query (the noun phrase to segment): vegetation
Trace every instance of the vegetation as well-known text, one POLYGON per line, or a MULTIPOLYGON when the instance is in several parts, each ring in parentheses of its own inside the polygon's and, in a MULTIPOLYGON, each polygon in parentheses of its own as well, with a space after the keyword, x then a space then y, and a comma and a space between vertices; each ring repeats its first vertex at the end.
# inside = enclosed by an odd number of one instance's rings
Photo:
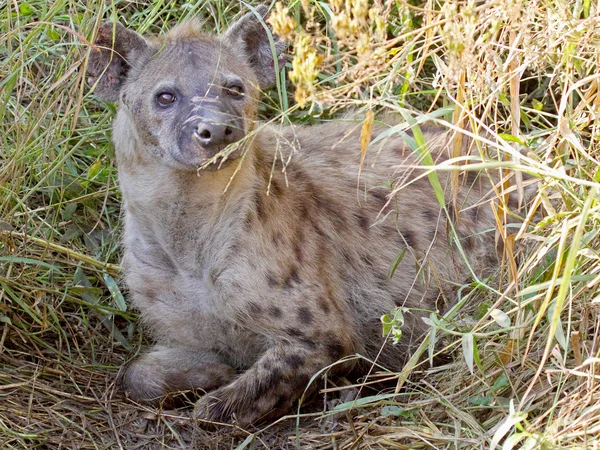
MULTIPOLYGON (((504 229, 498 236, 506 248, 500 276, 459 287, 459 304, 444 316, 431 316, 432 331, 421 347, 424 363, 411 362, 401 374, 381 373, 398 387, 377 392, 365 386, 359 399, 324 408, 336 388, 330 389, 298 416, 250 432, 228 425, 215 430, 200 428, 190 417, 190 408, 168 411, 136 405, 113 393, 118 368, 138 353, 145 339, 119 285, 119 195, 109 126, 116 108, 99 102, 86 87, 85 65, 99 23, 117 19, 140 32, 157 33, 188 17, 203 17, 206 30, 222 30, 249 4, 216 0, 134 2, 128 1, 23 0, 0 2, 0 250, 0 448, 342 448, 597 448, 600 444, 600 335, 600 274, 598 189, 600 185, 600 6, 596 0, 412 1, 368 0, 276 3, 271 21, 272 27, 294 45, 288 74, 266 98, 261 114, 274 121, 314 122, 350 107, 363 119, 364 152, 376 111, 394 111, 405 119, 394 132, 412 129, 418 149, 418 124, 434 120, 457 132, 463 130, 500 153, 495 161, 477 154, 435 170, 484 169, 501 171, 506 181, 497 190, 496 214, 501 225, 522 214, 524 226, 504 229), (527 177, 540 181, 527 209, 508 208, 503 199, 507 190, 528 193, 527 177), (443 342, 452 361, 431 369, 426 358, 434 342, 443 342)), ((386 317, 386 329, 393 331, 402 321, 398 313, 386 317)))

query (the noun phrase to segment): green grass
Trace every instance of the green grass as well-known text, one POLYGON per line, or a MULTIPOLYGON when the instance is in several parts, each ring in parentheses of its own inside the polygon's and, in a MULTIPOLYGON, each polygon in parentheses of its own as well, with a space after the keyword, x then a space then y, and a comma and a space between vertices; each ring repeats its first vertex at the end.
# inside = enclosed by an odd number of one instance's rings
MULTIPOLYGON (((206 30, 223 30, 240 10, 238 3, 219 1, 158 1, 145 4, 125 1, 20 0, 0 3, 0 448, 126 448, 141 447, 254 448, 487 448, 497 444, 510 448, 594 448, 600 444, 600 394, 598 384, 600 277, 598 189, 600 185, 600 72, 599 68, 600 8, 597 2, 532 1, 528 2, 386 2, 385 34, 363 21, 356 33, 335 36, 335 20, 343 11, 330 3, 288 3, 290 13, 322 56, 306 110, 293 105, 294 88, 268 94, 260 112, 267 118, 283 113, 291 121, 314 122, 352 106, 359 118, 367 110, 391 110, 406 116, 405 128, 432 119, 455 129, 469 128, 499 150, 499 160, 470 168, 518 168, 540 179, 527 228, 505 232, 508 251, 503 280, 482 280, 459 289, 461 303, 443 317, 432 317, 430 340, 444 343, 455 361, 436 368, 414 362, 401 374, 387 374, 402 387, 397 397, 373 393, 335 407, 344 419, 317 413, 298 421, 287 420, 251 434, 231 426, 212 431, 197 428, 186 410, 165 411, 135 405, 112 393, 118 369, 139 352, 144 338, 119 286, 120 203, 110 128, 115 109, 89 95, 84 69, 94 33, 101 21, 116 19, 141 32, 157 33, 188 17, 202 16, 206 30), (370 43, 361 55, 355 50, 361 36, 370 43), (314 10, 313 22, 305 19, 314 10)), ((426 341, 420 350, 426 357, 430 346, 426 341)))

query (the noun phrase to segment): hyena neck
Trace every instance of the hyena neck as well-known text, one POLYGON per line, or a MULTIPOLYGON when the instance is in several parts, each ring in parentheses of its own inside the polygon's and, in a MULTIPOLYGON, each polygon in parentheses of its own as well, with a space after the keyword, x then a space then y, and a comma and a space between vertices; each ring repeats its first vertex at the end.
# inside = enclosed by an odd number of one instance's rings
POLYGON ((226 261, 232 250, 233 244, 244 231, 244 225, 252 206, 257 185, 254 164, 256 148, 253 144, 247 149, 246 154, 219 170, 198 172, 174 170, 154 161, 151 157, 144 157, 135 164, 130 161, 119 160, 119 178, 123 195, 126 220, 132 226, 130 230, 143 235, 154 241, 168 253, 182 271, 200 270, 207 265, 213 266, 226 261), (190 240, 196 243, 192 246, 188 245, 190 240))

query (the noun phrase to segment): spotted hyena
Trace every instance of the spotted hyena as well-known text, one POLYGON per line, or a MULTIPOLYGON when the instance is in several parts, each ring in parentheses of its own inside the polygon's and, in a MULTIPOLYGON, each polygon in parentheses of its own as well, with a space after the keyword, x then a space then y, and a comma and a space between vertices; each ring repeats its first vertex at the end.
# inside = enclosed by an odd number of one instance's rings
MULTIPOLYGON (((120 103, 113 130, 125 221, 123 236, 125 279, 132 302, 157 344, 125 369, 123 387, 134 400, 151 400, 183 389, 207 392, 196 408, 202 417, 248 424, 289 411, 317 372, 347 355, 360 354, 391 369, 400 370, 412 345, 427 329, 420 317, 441 307, 438 303, 452 291, 453 284, 469 278, 469 267, 478 273, 497 263, 494 233, 496 225, 489 203, 490 182, 470 171, 460 175, 458 189, 452 190, 448 171, 436 174, 450 199, 455 194, 457 208, 442 208, 405 134, 379 139, 390 127, 380 123, 373 128, 373 141, 361 165, 360 126, 351 121, 330 122, 308 127, 267 125, 257 121, 260 90, 276 81, 275 67, 282 65, 282 46, 277 37, 270 42, 262 8, 239 19, 220 37, 200 32, 196 22, 187 22, 158 37, 144 37, 118 24, 106 23, 99 30, 97 47, 91 52, 88 71, 98 97, 120 103), (407 308, 401 342, 395 346, 382 336, 381 316, 399 307, 407 308), (391 263, 400 252, 405 252, 392 277, 388 276, 391 263), (454 215, 454 241, 449 218, 454 215), (393 187, 406 186, 391 196, 393 187)), ((440 128, 422 127, 431 154, 437 162, 448 158, 453 138, 440 128)), ((357 362, 336 366, 348 370, 357 362)))

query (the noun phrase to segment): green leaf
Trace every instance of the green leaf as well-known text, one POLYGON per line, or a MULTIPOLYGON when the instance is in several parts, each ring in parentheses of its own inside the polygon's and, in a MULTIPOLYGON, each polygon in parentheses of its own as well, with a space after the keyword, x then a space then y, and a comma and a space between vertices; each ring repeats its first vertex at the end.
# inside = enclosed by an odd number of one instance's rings
POLYGON ((505 313, 502 311, 498 309, 492 309, 494 310, 490 311, 490 315, 499 326, 503 328, 507 328, 510 327, 511 322, 509 316, 505 313))
MULTIPOLYGON (((428 353, 430 365, 433 366, 433 361, 435 350, 436 340, 437 328, 432 320, 432 327, 429 334, 430 337, 428 345, 428 353)), ((427 318, 423 318, 424 320, 427 318)))
POLYGON ((510 402, 510 408, 509 415, 504 421, 498 428, 495 433, 492 439, 490 446, 490 450, 494 450, 505 435, 517 424, 521 422, 526 419, 527 415, 526 413, 516 413, 514 407, 514 402, 512 399, 510 402))
POLYGON ((474 396, 469 398, 468 399, 468 403, 475 405, 484 406, 490 406, 492 402, 493 398, 486 396, 474 396))
POLYGON ((25 16, 29 16, 33 14, 34 14, 34 8, 30 5, 28 3, 24 3, 19 4, 19 11, 21 15, 25 16))
POLYGON ((98 160, 88 168, 87 178, 88 180, 92 180, 97 176, 100 171, 102 167, 102 161, 98 160))
POLYGON ((542 111, 544 107, 544 103, 539 101, 540 100, 533 99, 532 101, 532 105, 534 109, 538 111, 542 111))
POLYGON ((502 447, 502 450, 512 450, 516 445, 520 443, 520 441, 527 437, 529 437, 529 433, 516 433, 506 439, 502 447))
POLYGON ((361 407, 377 403, 383 400, 388 400, 397 397, 397 394, 391 393, 393 394, 383 394, 371 396, 364 397, 337 405, 333 409, 333 411, 344 411, 352 409, 352 408, 361 407))
POLYGON ((57 266, 50 264, 46 262, 24 257, 0 257, 0 261, 4 261, 16 263, 20 263, 32 265, 36 265, 44 267, 61 272, 61 271, 57 266))
POLYGON ((60 237, 59 241, 62 245, 82 235, 83 233, 79 226, 72 224, 66 230, 64 234, 60 237))
POLYGON ((236 450, 243 450, 247 448, 253 442, 255 438, 255 434, 251 434, 247 436, 245 440, 236 447, 236 450))
MULTIPOLYGON (((87 277, 84 273, 81 267, 77 267, 74 276, 74 282, 75 286, 71 287, 71 290, 78 293, 87 303, 98 305, 101 292, 98 293, 99 288, 94 288, 87 277)), ((106 327, 116 341, 120 343, 127 350, 133 349, 128 340, 115 325, 112 319, 113 315, 110 313, 103 313, 102 310, 98 310, 97 312, 101 319, 102 324, 106 327)), ((129 326, 133 326, 133 324, 129 322, 129 326)))
POLYGON ((12 323, 11 319, 7 316, 1 313, 0 314, 0 323, 5 323, 11 325, 12 323))
POLYGON ((495 381, 492 387, 491 388, 492 393, 496 393, 503 389, 504 389, 510 386, 510 384, 509 379, 506 373, 502 373, 495 381))
POLYGON ((127 306, 123 296, 115 280, 109 275, 106 272, 103 277, 106 285, 111 294, 111 296, 115 304, 116 308, 122 311, 127 311, 127 306))
POLYGON ((78 203, 74 202, 70 202, 69 204, 68 202, 64 208, 63 215, 63 220, 67 221, 71 219, 76 210, 78 206, 78 203))
POLYGON ((474 341, 474 337, 472 333, 465 333, 462 338, 462 343, 463 355, 468 368, 471 374, 475 373, 474 372, 474 358, 475 352, 474 348, 475 346, 474 341))
POLYGON ((594 181, 599 182, 600 182, 600 166, 598 166, 594 174, 594 181))
POLYGON ((402 336, 402 328, 405 322, 404 317, 405 308, 398 308, 391 313, 387 314, 381 316, 380 319, 383 325, 382 330, 383 337, 391 336, 394 344, 398 343, 402 336))
POLYGON ((387 278, 390 279, 392 278, 399 264, 402 260, 405 254, 407 249, 403 248, 395 257, 389 269, 387 278))
POLYGON ((388 405, 383 407, 382 407, 380 411, 380 415, 384 417, 393 416, 405 416, 406 414, 406 409, 399 406, 392 405, 388 405))
POLYGON ((52 40, 56 41, 60 40, 61 36, 59 32, 52 28, 50 28, 47 33, 48 38, 52 40))
POLYGON ((516 136, 509 134, 500 133, 499 136, 500 137, 504 140, 509 142, 513 142, 518 143, 524 146, 526 146, 526 144, 523 140, 516 136))
MULTIPOLYGON (((568 347, 567 341, 565 337, 564 329, 560 315, 557 315, 556 319, 556 330, 554 336, 559 344, 563 349, 563 350, 567 351, 568 347)), ((555 304, 557 303, 553 302, 549 305, 547 312, 547 318, 549 322, 552 322, 554 314, 555 304)))

